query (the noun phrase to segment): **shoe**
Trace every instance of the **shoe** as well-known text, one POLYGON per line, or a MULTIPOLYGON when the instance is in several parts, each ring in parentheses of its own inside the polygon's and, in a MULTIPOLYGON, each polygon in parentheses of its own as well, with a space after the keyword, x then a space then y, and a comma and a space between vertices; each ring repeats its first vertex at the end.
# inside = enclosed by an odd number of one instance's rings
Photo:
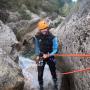
POLYGON ((40 90, 44 90, 43 86, 40 86, 40 90))
POLYGON ((54 90, 58 90, 58 89, 57 85, 54 85, 54 90))
POLYGON ((56 82, 54 84, 54 90, 58 90, 58 86, 56 82))

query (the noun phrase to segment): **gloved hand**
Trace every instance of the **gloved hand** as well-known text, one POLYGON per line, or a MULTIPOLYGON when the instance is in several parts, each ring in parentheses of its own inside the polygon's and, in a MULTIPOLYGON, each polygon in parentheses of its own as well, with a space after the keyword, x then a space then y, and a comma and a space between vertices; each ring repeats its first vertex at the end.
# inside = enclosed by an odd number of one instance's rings
POLYGON ((35 58, 36 64, 38 64, 39 60, 39 56, 36 56, 36 60, 35 58))
POLYGON ((43 54, 43 58, 45 59, 49 57, 49 54, 43 54))
POLYGON ((43 64, 43 57, 37 56, 36 59, 36 63, 38 66, 42 66, 43 64))

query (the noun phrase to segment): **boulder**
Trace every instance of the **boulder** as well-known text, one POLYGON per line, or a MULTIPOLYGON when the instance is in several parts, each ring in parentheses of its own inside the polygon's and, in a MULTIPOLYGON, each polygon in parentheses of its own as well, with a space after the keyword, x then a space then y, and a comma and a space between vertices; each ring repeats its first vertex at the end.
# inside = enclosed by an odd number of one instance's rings
POLYGON ((19 67, 9 56, 1 47, 0 49, 0 90, 23 90, 24 84, 24 77, 23 77, 21 69, 19 67))

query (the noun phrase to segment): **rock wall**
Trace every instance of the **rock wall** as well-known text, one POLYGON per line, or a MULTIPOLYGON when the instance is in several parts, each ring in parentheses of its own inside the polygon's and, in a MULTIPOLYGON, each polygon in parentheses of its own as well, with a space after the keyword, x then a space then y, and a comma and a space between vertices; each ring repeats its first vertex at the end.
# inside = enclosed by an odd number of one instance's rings
POLYGON ((11 53, 10 52, 12 48, 11 45, 18 42, 16 38, 16 37, 13 32, 8 26, 4 24, 0 21, 0 48, 3 48, 7 53, 11 53))
POLYGON ((22 74, 22 72, 18 65, 18 64, 15 63, 14 60, 17 56, 17 54, 12 60, 11 56, 14 57, 12 56, 14 55, 10 55, 12 48, 11 46, 15 43, 16 43, 18 42, 16 38, 16 37, 13 32, 9 27, 5 25, 0 21, 0 90, 23 90, 24 84, 24 78, 22 74))
MULTIPOLYGON (((73 54, 77 53, 84 54, 90 54, 90 0, 80 0, 77 4, 77 6, 74 11, 74 12, 70 14, 62 24, 58 26, 57 30, 59 39, 61 39, 62 43, 62 53, 73 54)), ((89 71, 87 72, 76 73, 69 75, 64 75, 62 79, 62 85, 61 90, 90 90, 90 75, 89 71)), ((58 61, 62 62, 59 65, 59 69, 61 69, 61 72, 65 72, 73 70, 89 68, 90 66, 90 61, 89 63, 90 58, 74 57, 62 57, 64 58, 58 61)))

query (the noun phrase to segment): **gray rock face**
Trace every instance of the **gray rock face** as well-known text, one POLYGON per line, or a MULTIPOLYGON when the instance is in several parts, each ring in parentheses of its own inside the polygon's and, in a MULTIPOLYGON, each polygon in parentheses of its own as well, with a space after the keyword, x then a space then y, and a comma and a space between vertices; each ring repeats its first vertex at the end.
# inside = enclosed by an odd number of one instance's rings
POLYGON ((4 49, 7 53, 11 53, 10 52, 12 48, 11 45, 18 42, 16 38, 16 37, 13 32, 9 27, 5 25, 0 21, 0 48, 4 49))
POLYGON ((21 20, 21 17, 19 12, 10 12, 9 10, 8 14, 9 12, 8 22, 15 22, 21 20))
POLYGON ((22 76, 20 68, 19 69, 18 65, 16 65, 15 61, 14 63, 12 59, 11 61, 11 58, 7 55, 9 54, 5 54, 7 53, 0 48, 0 90, 23 90, 24 83, 23 80, 23 76, 22 76))
POLYGON ((1 10, 1 7, 0 9, 0 21, 1 19, 4 23, 8 20, 9 14, 7 11, 8 10, 1 10))
MULTIPOLYGON (((23 90, 24 83, 23 76, 21 72, 21 70, 18 65, 14 62, 10 55, 10 53, 12 49, 11 45, 12 47, 12 43, 13 44, 18 42, 13 32, 9 27, 5 25, 0 21, 0 90, 23 90)), ((17 57, 16 55, 15 59, 17 57)))
MULTIPOLYGON (((74 13, 68 17, 66 19, 57 29, 58 33, 58 37, 62 40, 63 47, 62 49, 62 53, 73 54, 77 53, 86 54, 90 54, 90 0, 81 0, 83 1, 78 3, 78 9, 74 12, 76 13, 74 13)), ((71 75, 64 75, 62 81, 62 85, 61 90, 90 90, 90 76, 89 71, 87 72, 75 73, 71 75)), ((63 57, 63 60, 59 60, 62 62, 60 66, 60 67, 62 70, 62 72, 72 71, 73 70, 89 68, 90 66, 90 61, 89 63, 90 58, 74 57, 63 57)))
POLYGON ((24 36, 26 34, 30 32, 35 28, 36 28, 36 24, 40 19, 40 17, 37 17, 31 20, 21 20, 15 23, 13 22, 7 24, 14 32, 15 33, 18 40, 21 40, 24 36))

